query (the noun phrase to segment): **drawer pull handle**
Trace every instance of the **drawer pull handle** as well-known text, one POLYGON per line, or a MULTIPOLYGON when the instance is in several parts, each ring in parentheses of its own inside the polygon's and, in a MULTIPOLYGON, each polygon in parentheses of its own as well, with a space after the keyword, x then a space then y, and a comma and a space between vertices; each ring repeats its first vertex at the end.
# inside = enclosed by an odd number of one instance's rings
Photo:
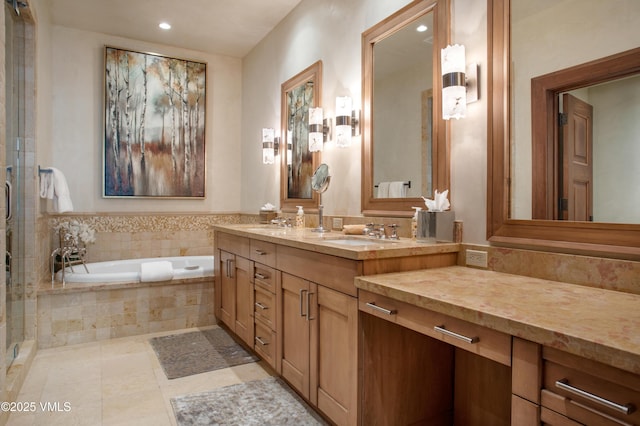
POLYGON ((265 251, 260 249, 256 249, 255 251, 258 255, 263 256, 261 255, 265 255, 268 253, 265 251))
POLYGON ((569 379, 564 378, 555 382, 556 387, 560 388, 568 392, 585 398, 591 401, 622 413, 628 415, 635 411, 635 406, 629 403, 622 405, 585 391, 569 384, 569 379))
POLYGON ((269 343, 264 341, 261 337, 256 336, 255 338, 256 342, 257 342, 261 345, 263 346, 267 346, 269 343))
POLYGON ((306 315, 304 312, 304 307, 303 309, 305 293, 308 293, 308 290, 302 289, 300 289, 299 294, 299 306, 300 316, 303 317, 307 317, 308 315, 308 310, 306 315))
POLYGON ((259 302, 255 302, 255 306, 263 310, 267 310, 268 308, 268 307, 259 302))
POLYGON ((365 305, 373 309, 388 315, 394 315, 398 312, 395 309, 391 310, 381 307, 375 304, 375 302, 369 302, 365 305))
POLYGON ((441 333, 446 335, 463 341, 469 344, 473 344, 479 342, 479 337, 469 337, 450 331, 446 329, 444 325, 440 325, 442 326, 434 326, 434 330, 441 333))
POLYGON ((259 273, 255 273, 254 276, 255 278, 262 279, 267 279, 267 277, 263 274, 259 273))

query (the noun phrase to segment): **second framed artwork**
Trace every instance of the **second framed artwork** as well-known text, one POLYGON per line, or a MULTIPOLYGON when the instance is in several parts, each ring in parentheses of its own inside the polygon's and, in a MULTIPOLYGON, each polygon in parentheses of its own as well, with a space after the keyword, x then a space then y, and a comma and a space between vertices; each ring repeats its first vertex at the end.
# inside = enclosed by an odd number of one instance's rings
POLYGON ((105 50, 105 87, 103 197, 142 197, 205 198, 205 128, 206 106, 206 64, 182 59, 120 49, 107 46, 105 50))

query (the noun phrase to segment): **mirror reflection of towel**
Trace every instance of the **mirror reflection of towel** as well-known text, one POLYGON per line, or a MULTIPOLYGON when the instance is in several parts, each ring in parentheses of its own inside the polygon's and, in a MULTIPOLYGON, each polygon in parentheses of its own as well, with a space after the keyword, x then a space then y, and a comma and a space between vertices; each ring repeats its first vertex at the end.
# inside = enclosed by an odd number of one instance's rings
POLYGON ((405 198, 406 196, 406 186, 405 186, 403 181, 394 181, 396 182, 391 182, 389 183, 389 187, 388 198, 405 198))
POLYGON ((380 182, 378 186, 377 197, 378 198, 389 198, 389 196, 390 182, 380 182))

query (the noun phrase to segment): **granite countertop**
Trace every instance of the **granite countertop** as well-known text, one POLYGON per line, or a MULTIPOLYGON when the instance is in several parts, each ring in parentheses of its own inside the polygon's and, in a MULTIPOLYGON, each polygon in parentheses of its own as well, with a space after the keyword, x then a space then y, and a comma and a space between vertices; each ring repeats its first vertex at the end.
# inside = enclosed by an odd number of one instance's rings
POLYGON ((626 293, 546 280, 458 266, 433 269, 358 277, 355 281, 358 288, 484 326, 528 340, 559 349, 635 373, 640 373, 640 295, 626 293))
POLYGON ((408 238, 402 238, 398 240, 381 240, 369 237, 357 235, 346 235, 340 231, 332 231, 323 233, 313 232, 311 228, 298 229, 278 227, 274 225, 244 224, 240 225, 213 225, 214 230, 236 235, 316 252, 356 260, 363 260, 456 252, 460 252, 460 244, 448 242, 427 243, 417 242, 408 238), (335 243, 339 239, 343 243, 335 243), (346 239, 350 243, 344 243, 346 239))

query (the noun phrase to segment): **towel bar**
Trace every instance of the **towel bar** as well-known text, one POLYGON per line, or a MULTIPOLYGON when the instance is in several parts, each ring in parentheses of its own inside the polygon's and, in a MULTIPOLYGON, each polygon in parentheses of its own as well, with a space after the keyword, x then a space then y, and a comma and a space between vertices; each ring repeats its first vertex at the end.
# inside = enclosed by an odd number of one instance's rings
MULTIPOLYGON (((409 188, 411 188, 411 181, 406 181, 408 182, 403 182, 403 184, 409 188)), ((377 184, 375 185, 373 186, 377 188, 380 186, 377 184)))

